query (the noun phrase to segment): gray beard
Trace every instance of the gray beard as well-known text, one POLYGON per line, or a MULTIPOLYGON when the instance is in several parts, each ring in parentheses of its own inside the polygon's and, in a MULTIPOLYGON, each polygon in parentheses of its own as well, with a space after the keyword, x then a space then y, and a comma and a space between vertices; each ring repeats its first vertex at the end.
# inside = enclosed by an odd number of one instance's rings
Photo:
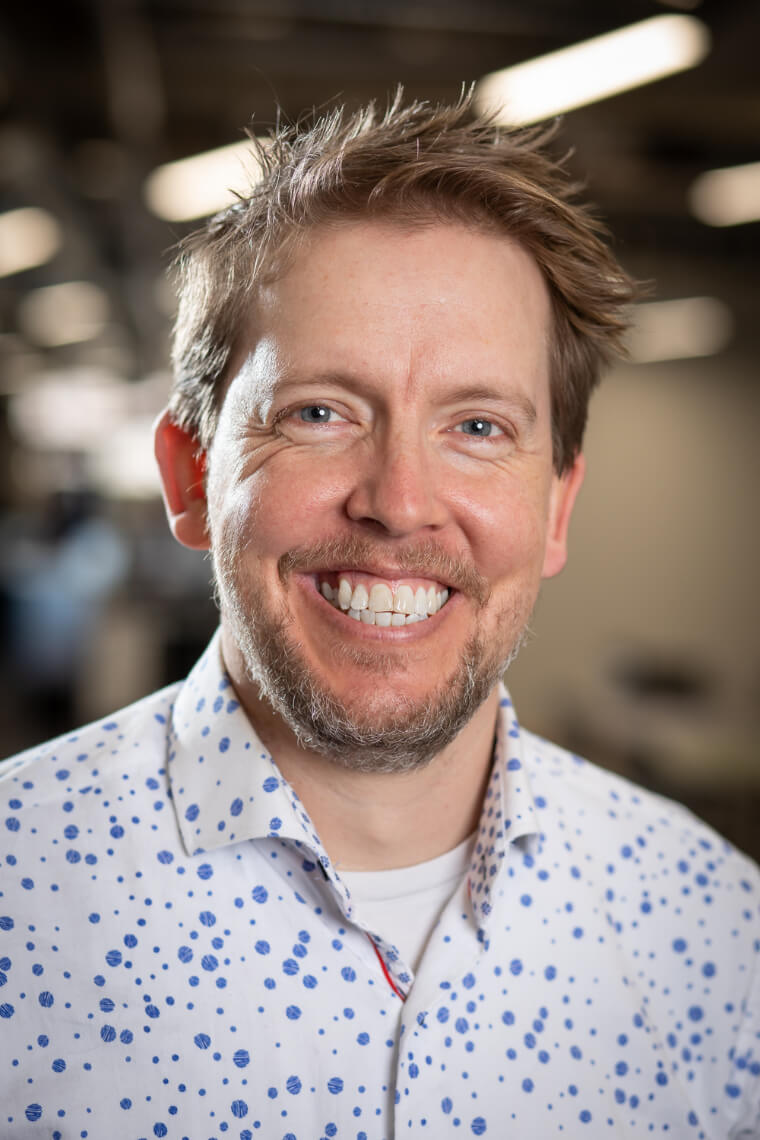
MULTIPOLYGON (((505 619, 510 647, 496 652, 474 635, 465 646, 460 663, 424 700, 415 701, 395 694, 378 707, 354 713, 316 678, 303 656, 302 646, 290 637, 288 613, 272 614, 254 589, 240 590, 239 568, 215 558, 217 593, 222 613, 244 661, 247 678, 258 687, 259 694, 292 731, 302 747, 323 755, 348 770, 383 773, 406 772, 424 767, 454 739, 492 691, 526 640, 527 617, 512 611, 505 619)), ((386 655, 380 650, 346 648, 343 657, 355 667, 384 677, 404 669, 398 654, 386 655)))

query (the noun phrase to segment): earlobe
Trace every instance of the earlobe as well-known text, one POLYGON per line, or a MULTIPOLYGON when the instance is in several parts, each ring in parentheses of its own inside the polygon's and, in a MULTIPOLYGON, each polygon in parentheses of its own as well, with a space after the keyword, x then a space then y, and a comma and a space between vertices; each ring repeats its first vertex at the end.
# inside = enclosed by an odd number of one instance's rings
POLYGON ((551 491, 546 546, 542 574, 543 578, 553 577, 563 569, 567 558, 567 536, 573 508, 585 474, 585 461, 583 455, 578 455, 571 468, 559 476, 554 474, 551 491))
POLYGON ((181 544, 193 549, 205 550, 209 548, 209 538, 207 528, 205 482, 205 453, 199 452, 196 439, 172 421, 167 408, 159 417, 154 426, 154 445, 161 478, 165 508, 173 535, 181 544))

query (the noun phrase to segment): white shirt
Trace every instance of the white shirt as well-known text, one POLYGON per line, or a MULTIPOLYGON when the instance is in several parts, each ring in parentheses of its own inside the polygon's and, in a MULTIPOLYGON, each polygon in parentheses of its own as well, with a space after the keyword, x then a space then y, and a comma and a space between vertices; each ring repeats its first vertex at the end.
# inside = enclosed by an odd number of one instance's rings
POLYGON ((102 722, 19 758, 3 776, 0 817, 0 1134, 7 1140, 136 1138, 385 1140, 394 1136, 640 1137, 647 1134, 715 1140, 760 1137, 760 874, 757 867, 683 810, 520 730, 503 693, 492 771, 468 877, 453 894, 428 942, 416 975, 391 944, 366 932, 304 809, 258 740, 221 668, 216 638, 188 679, 102 722))

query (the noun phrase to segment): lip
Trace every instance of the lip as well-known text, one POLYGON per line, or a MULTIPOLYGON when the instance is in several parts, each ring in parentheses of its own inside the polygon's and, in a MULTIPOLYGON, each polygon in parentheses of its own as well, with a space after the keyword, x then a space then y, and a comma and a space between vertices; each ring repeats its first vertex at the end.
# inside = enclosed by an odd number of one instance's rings
MULTIPOLYGON (((456 591, 452 592, 445 606, 424 620, 407 626, 378 626, 356 621, 334 606, 323 597, 318 588, 316 573, 297 575, 299 585, 309 601, 315 601, 321 608, 321 612, 326 619, 332 621, 344 636, 347 632, 362 640, 401 643, 418 640, 427 636, 436 630, 448 609, 452 606, 456 609, 460 594, 456 591)), ((341 565, 340 569, 349 570, 347 566, 341 565)), ((362 567, 363 572, 368 572, 366 567, 362 567)))

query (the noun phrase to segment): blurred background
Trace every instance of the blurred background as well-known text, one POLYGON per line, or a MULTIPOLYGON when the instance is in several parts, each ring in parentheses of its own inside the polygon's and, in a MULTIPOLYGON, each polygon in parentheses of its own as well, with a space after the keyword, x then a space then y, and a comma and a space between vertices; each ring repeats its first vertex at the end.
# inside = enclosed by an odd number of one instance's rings
POLYGON ((281 109, 287 119, 340 100, 352 107, 404 83, 408 97, 453 100, 465 83, 517 122, 565 113, 557 144, 615 236, 616 251, 630 273, 655 282, 654 301, 639 309, 629 363, 616 369, 594 399, 587 440, 588 478, 576 512, 567 571, 544 587, 532 637, 508 678, 523 723, 611 768, 684 801, 743 848, 760 856, 760 644, 758 640, 758 411, 760 404, 760 183, 760 9, 755 0, 616 0, 228 0, 71 0, 45 10, 13 3, 0 14, 0 662, 0 755, 6 755, 114 709, 186 674, 215 626, 207 560, 175 545, 166 530, 152 459, 150 423, 168 393, 168 347, 174 300, 166 272, 173 245, 252 171, 238 148, 247 125, 263 134, 281 109), (644 22, 665 31, 669 46, 641 39, 644 22), (550 55, 592 39, 595 56, 550 55), (172 164, 225 147, 202 167, 172 164), (634 39, 595 41, 633 24, 634 39), (522 65, 550 56, 535 79, 522 65))

